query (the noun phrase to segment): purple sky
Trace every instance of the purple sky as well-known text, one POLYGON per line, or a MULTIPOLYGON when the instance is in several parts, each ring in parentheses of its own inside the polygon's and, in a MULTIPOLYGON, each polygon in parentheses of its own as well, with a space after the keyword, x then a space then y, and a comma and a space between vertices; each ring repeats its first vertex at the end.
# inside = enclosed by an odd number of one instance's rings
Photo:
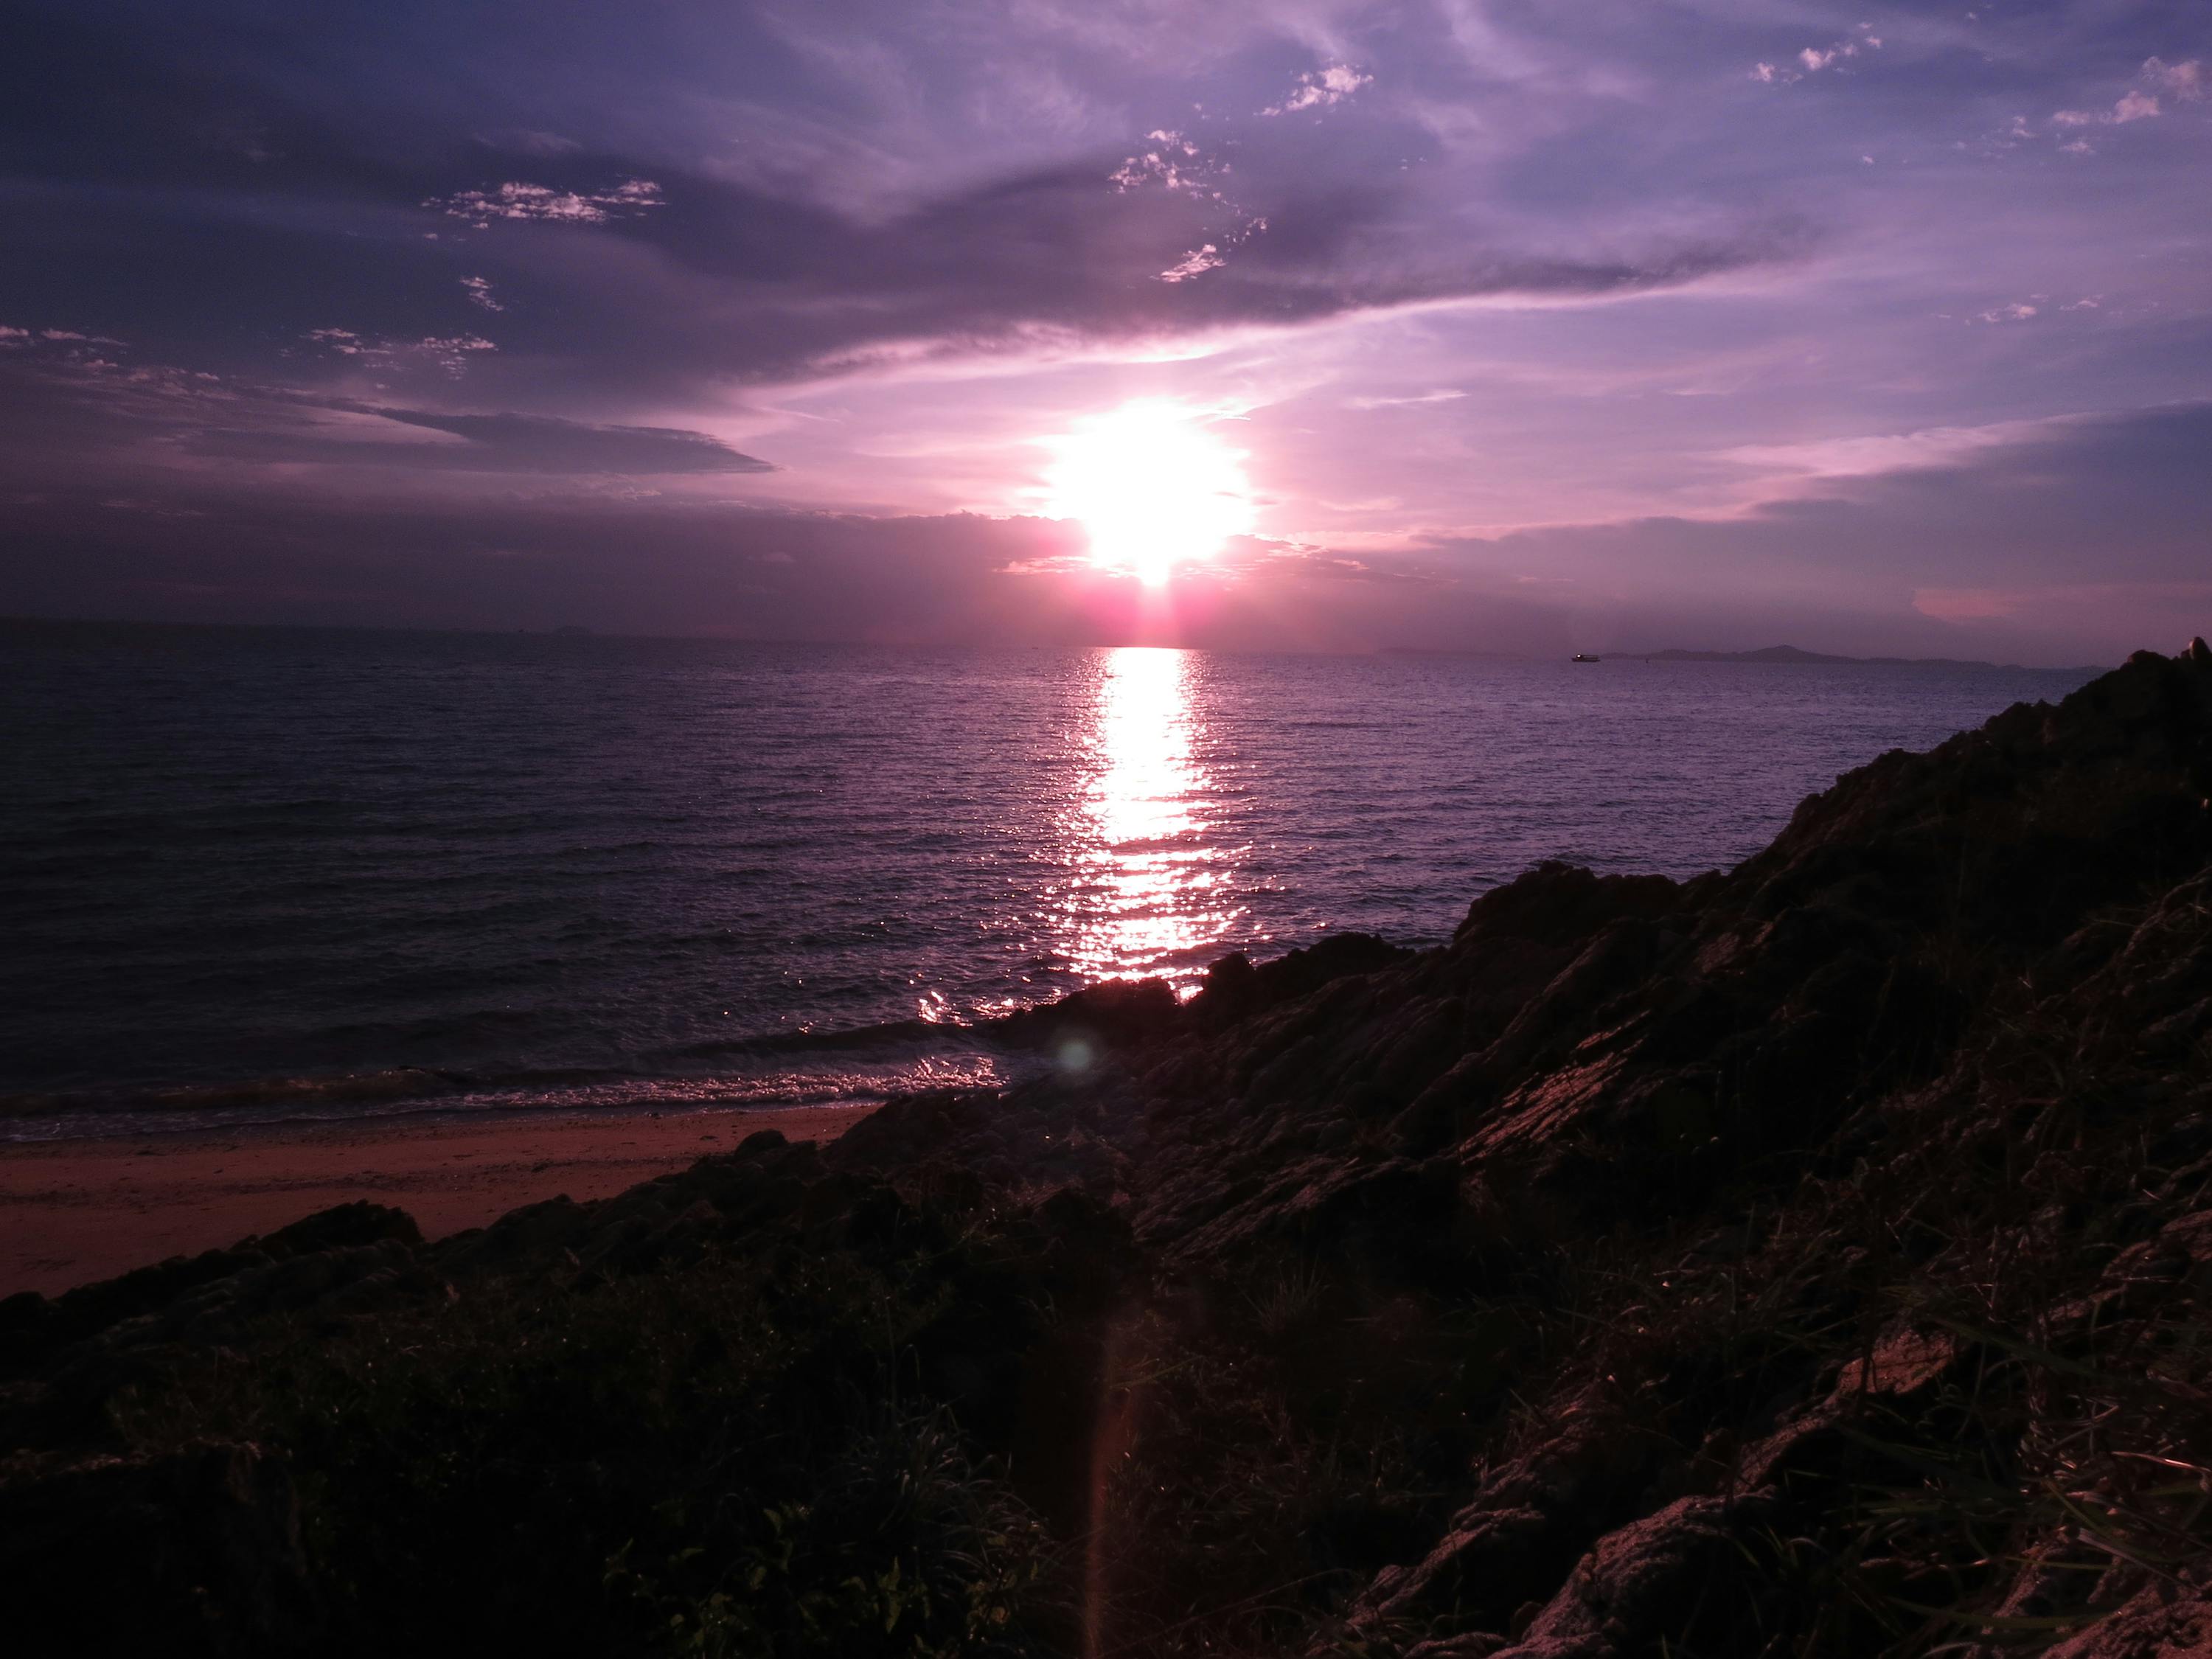
POLYGON ((1888 6, 1712 0, 1218 3, 1159 0, 636 1, 623 6, 30 0, 12 12, 0 89, 0 613, 932 640, 1173 640, 1249 647, 1563 649, 1767 645, 2083 663, 2212 629, 2212 8, 2197 0, 1888 6), (1091 567, 1082 526, 1050 518, 1053 440, 1134 400, 1162 400, 1244 459, 1255 532, 1159 591, 1091 567))

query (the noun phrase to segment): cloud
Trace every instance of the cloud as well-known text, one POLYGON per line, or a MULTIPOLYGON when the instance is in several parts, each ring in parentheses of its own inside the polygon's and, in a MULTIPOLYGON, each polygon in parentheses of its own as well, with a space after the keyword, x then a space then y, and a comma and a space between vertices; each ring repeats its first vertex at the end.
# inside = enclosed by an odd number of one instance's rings
POLYGON ((2191 60, 2169 64, 2157 57, 2151 57, 2142 66, 2142 76, 2154 87, 2166 94, 2182 100, 2192 100, 2203 97, 2207 90, 2208 78, 2201 60, 2191 60))
POLYGON ((775 471, 773 465, 738 451, 709 434, 679 428, 594 425, 551 417, 511 413, 458 414, 335 401, 279 407, 240 404, 191 424, 173 441, 179 453, 231 463, 375 468, 401 474, 536 474, 574 480, 599 477, 734 476, 775 471))
POLYGON ((1346 407, 1360 410, 1370 410, 1381 408, 1430 405, 1461 400, 1468 395, 1465 391, 1453 389, 1440 389, 1417 395, 1356 397, 1346 400, 1346 407))
POLYGON ((1766 84, 1789 84, 1843 64, 1863 53, 1881 50, 1884 39, 1871 33, 1871 26, 1862 23, 1858 36, 1843 39, 1826 46, 1807 46, 1796 53, 1794 58, 1779 62, 1759 61, 1750 72, 1751 78, 1766 84))
MULTIPOLYGON (((785 27, 739 11, 696 40, 670 7, 616 38, 592 23, 440 14, 453 51, 393 74, 397 15, 370 8, 319 33, 283 23, 198 80, 178 67, 175 21, 128 0, 133 26, 40 16, 66 62, 107 67, 0 112, 0 137, 36 137, 37 245, 63 250, 96 233, 116 255, 70 283, 99 290, 103 320, 175 358, 314 385, 386 364, 465 376, 502 404, 593 416, 712 404, 732 386, 967 363, 990 371, 1127 349, 1149 359, 1408 305, 1598 301, 1795 258, 1804 239, 1735 204, 1784 198, 1730 191, 1726 201, 1652 193, 1634 215, 1457 201, 1457 161, 1372 88, 1421 77, 1332 53, 1286 76, 1278 24, 1221 18, 1163 32, 1154 0, 1109 6, 1110 22, 1058 3, 1006 17, 1083 96, 1037 114, 981 94, 1005 62, 1004 29, 951 25, 957 42, 878 7, 863 31, 809 29, 826 57, 792 61, 785 27), (210 161, 173 134, 229 106, 252 111, 279 161, 210 161), (471 240, 566 228, 587 234, 503 241, 496 279, 471 240), (330 96, 303 97, 291 47, 312 51, 330 96), (1353 115, 1342 123, 1255 118, 1261 105, 1353 115), (1209 86, 1163 35, 1205 37, 1209 86), (457 283, 480 326, 457 326, 457 283), (1096 45, 1069 61, 1066 30, 1096 45), (134 90, 102 104, 104 76, 134 90)), ((27 250, 4 264, 17 304, 63 304, 58 264, 27 250)), ((1414 34, 1385 50, 1436 76, 1425 98, 1468 92, 1414 34)))
MULTIPOLYGON (((1225 647, 1358 649, 1390 644, 1551 651, 1580 631, 1575 647, 1796 642, 1820 648, 2068 662, 2106 659, 2206 628, 2212 585, 2203 571, 2200 529, 2212 497, 2200 460, 2212 440, 2212 404, 2195 404, 1929 436, 1727 517, 1639 519, 1431 542, 1394 554, 1252 540, 1176 587, 1176 620, 1145 624, 1128 589, 1090 568, 1077 527, 1035 519, 793 513, 729 503, 601 498, 585 494, 359 502, 240 493, 234 471, 209 471, 187 489, 129 495, 167 514, 87 513, 83 502, 124 496, 110 484, 19 511, 20 533, 0 549, 0 580, 29 613, 537 628, 586 617, 602 629, 799 640, 1097 641, 1150 637, 1225 647)), ((440 452, 605 441, 501 418, 377 409, 362 419, 419 422, 444 435, 440 452)))
POLYGON ((359 356, 372 350, 384 349, 369 346, 356 331, 333 326, 310 330, 304 337, 309 341, 342 356, 359 356))
POLYGON ((1286 331, 1358 313, 1462 302, 1586 302, 1687 285, 1723 273, 1796 258, 1808 241, 1802 225, 1770 221, 1712 235, 1646 234, 1635 245, 1528 252, 1465 227, 1443 236, 1407 191, 1393 184, 1351 189, 1324 177, 1252 178, 1239 191, 1265 198, 1225 204, 1164 174, 1155 188, 1116 188, 1091 168, 1071 166, 988 181, 894 216, 865 220, 702 177, 685 182, 683 207, 641 234, 660 258, 643 264, 624 249, 596 249, 568 267, 568 313, 621 307, 621 332, 600 343, 607 372, 632 385, 733 379, 772 383, 998 356, 1024 362, 1136 345, 1148 352, 1238 330, 1286 331))
POLYGON ((1513 532, 1488 541, 1438 540, 1436 551, 1473 575, 1534 571, 1613 599, 1612 639, 1627 648, 1674 642, 1667 630, 1704 625, 1734 646, 1791 638, 1824 648, 2067 662, 2114 659, 2146 643, 2166 649, 2212 621, 2212 582, 2203 568, 2200 527, 2212 500, 2201 456, 2212 442, 2212 402, 2005 424, 1998 428, 1855 441, 1864 452, 1814 482, 1793 483, 1748 510, 1716 518, 1652 518, 1513 532), (1954 632, 1948 647, 1932 632, 1939 619, 1954 632))
POLYGON ((489 149, 541 158, 556 158, 576 154, 585 148, 578 142, 558 134, 534 129, 512 128, 477 134, 477 141, 489 149))
MULTIPOLYGON (((569 478, 619 475, 688 476, 700 479, 775 471, 773 464, 740 452, 716 435, 685 428, 582 422, 536 414, 446 410, 312 392, 163 365, 118 363, 71 347, 65 353, 17 356, 0 374, 0 489, 16 479, 99 478, 102 492, 151 499, 165 489, 189 489, 213 459, 244 489, 253 477, 237 463, 378 468, 391 475, 380 488, 405 491, 405 474, 526 473, 569 478)), ((433 338, 388 350, 348 331, 331 329, 331 349, 359 352, 374 372, 397 363, 399 353, 433 361, 453 342, 433 338)))
POLYGON ((1172 283, 1190 280, 1207 271, 1220 268, 1225 263, 1215 244, 1208 242, 1188 254, 1182 261, 1158 273, 1158 280, 1172 283))
POLYGON ((489 190, 466 190, 447 197, 425 198, 422 204, 483 228, 495 220, 533 221, 599 225, 617 216, 630 216, 664 205, 660 185, 652 181, 633 178, 610 190, 586 194, 526 182, 507 182, 489 190))
POLYGON ((1347 64, 1337 64, 1301 75, 1292 93, 1286 99, 1260 112, 1262 116, 1272 117, 1333 106, 1342 102, 1373 83, 1374 77, 1347 64))
POLYGON ((2160 117, 2164 112, 2160 94, 2185 102, 2203 98, 2207 86, 2202 61, 2192 60, 2170 64, 2155 56, 2146 60, 2136 77, 2142 84, 2124 92, 2107 111, 2067 109, 2055 112, 2051 118, 2055 125, 2072 128, 2101 125, 2123 125, 2160 117))
POLYGON ((58 347, 64 356, 78 360, 88 359, 92 355, 87 348, 99 346, 123 348, 127 343, 114 337, 76 329, 50 326, 35 327, 0 325, 0 343, 15 350, 27 347, 35 352, 44 353, 46 347, 58 347))
POLYGON ((678 473, 745 474, 774 471, 772 464, 738 452, 708 434, 681 428, 592 425, 553 417, 513 413, 456 414, 364 405, 363 411, 400 424, 451 434, 466 441, 468 447, 457 454, 441 447, 440 465, 494 471, 521 471, 565 473, 672 474, 678 473))
POLYGON ((2109 112, 2092 112, 2079 110, 2059 110, 2051 117, 2055 125, 2068 127, 2124 125, 2159 117, 2162 112, 2158 98, 2138 89, 2130 91, 2118 99, 2109 112))
POLYGON ((1217 173, 1214 165, 1203 159, 1199 146, 1179 131, 1156 129, 1146 136, 1152 147, 1127 157, 1108 178, 1118 191, 1127 191, 1155 183, 1170 191, 1185 190, 1221 199, 1215 186, 1217 173))
POLYGON ((461 376, 474 355, 498 351, 496 343, 474 333, 398 339, 365 337, 351 330, 334 326, 309 330, 302 337, 310 343, 337 356, 358 358, 367 364, 380 366, 410 359, 433 363, 453 378, 461 376))

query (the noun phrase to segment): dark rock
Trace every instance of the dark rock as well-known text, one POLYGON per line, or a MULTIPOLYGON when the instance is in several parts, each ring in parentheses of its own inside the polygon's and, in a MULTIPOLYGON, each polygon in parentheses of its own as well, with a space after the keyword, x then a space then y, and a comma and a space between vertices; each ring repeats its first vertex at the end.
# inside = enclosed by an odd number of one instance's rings
POLYGON ((1007 1016, 993 1023, 989 1028, 1003 1041, 1019 1047, 1044 1048, 1086 1042, 1105 1047, 1139 1045, 1158 1040, 1175 1030, 1181 1010, 1170 986, 1160 979, 1109 981, 1073 994, 1053 1003, 1007 1016))
POLYGON ((442 1270, 455 1276, 551 1268, 586 1235, 591 1226, 590 1210, 562 1194, 509 1212, 488 1227, 443 1243, 436 1251, 442 1270))
POLYGON ((389 1240, 411 1248, 422 1244, 422 1235, 413 1218, 402 1210, 362 1200, 319 1212, 264 1237, 249 1238, 234 1248, 241 1251, 256 1249, 276 1259, 342 1248, 373 1245, 389 1240))
MULTIPOLYGON (((2043 1659, 2198 1659, 2212 1651, 2212 1598, 2201 1584, 2180 1584, 2162 1577, 2145 1586, 2107 1617, 2097 1620, 2090 1628, 2068 1636, 2044 1650, 2043 1659)), ((2196 651, 2203 650, 2203 641, 2193 641, 2196 651)))
POLYGON ((1552 1438, 1491 1474, 1426 1558, 1409 1567, 1385 1569, 1354 1609, 1353 1624, 1400 1622, 1449 1610, 1465 1627, 1500 1632, 1533 1587, 1555 1583, 1596 1538, 1629 1518, 1657 1468, 1661 1449, 1620 1422, 1585 1410, 1569 1416, 1552 1438))
POLYGON ((1512 1645, 1499 1650, 1498 1659, 1621 1659, 1656 1650, 1662 1638, 1674 1646, 1702 1652, 1716 1636, 1724 1641, 1737 1631, 1728 1589, 1748 1577, 1741 1540, 1773 1519, 1775 1504, 1756 1497, 1735 1502, 1705 1498, 1686 1498, 1604 1537, 1512 1645))
POLYGON ((1206 980, 1186 1009, 1189 1019, 1201 1025, 1224 1025, 1304 996, 1337 979, 1380 971, 1408 960, 1413 953, 1370 934, 1348 933, 1332 935, 1255 967, 1241 952, 1221 959, 1209 968, 1206 980))

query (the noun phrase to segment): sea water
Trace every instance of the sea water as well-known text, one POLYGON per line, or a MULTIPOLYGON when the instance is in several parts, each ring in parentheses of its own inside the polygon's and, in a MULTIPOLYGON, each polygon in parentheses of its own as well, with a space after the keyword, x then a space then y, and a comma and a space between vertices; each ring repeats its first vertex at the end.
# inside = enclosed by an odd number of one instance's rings
POLYGON ((1683 876, 1740 861, 1778 831, 1800 799, 1887 749, 1926 747, 2021 700, 2057 700, 2084 674, 1986 668, 1500 660, 1455 656, 1262 656, 1143 649, 916 649, 582 637, 12 623, 0 641, 0 1139, 419 1111, 631 1110, 876 1098, 906 1088, 998 1081, 1018 1061, 964 1028, 1107 977, 1159 975, 1186 988, 1231 950, 1266 957, 1348 928, 1417 945, 1447 939, 1474 896, 1544 858, 1683 876))

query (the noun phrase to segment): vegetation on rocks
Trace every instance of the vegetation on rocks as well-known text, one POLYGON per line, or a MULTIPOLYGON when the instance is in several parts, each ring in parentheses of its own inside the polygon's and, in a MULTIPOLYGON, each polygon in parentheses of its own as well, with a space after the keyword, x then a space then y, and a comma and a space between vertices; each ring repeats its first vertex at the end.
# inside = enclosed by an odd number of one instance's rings
POLYGON ((1098 1054, 1081 1079, 896 1102, 823 1151, 767 1136, 600 1205, 544 1204, 433 1245, 398 1212, 352 1205, 264 1238, 0 1313, 0 1573, 54 1650, 246 1654, 465 1650, 725 1654, 1358 1654, 1403 1659, 2053 1653, 2071 1659, 2150 1659, 2212 1648, 2212 653, 2141 656, 2054 708, 2022 706, 1924 756, 1887 755, 1806 803, 1772 847, 1737 869, 1681 884, 1546 866, 1477 900, 1449 945, 1418 953, 1346 936, 1267 964, 1227 959, 1187 1005, 1155 986, 1106 987, 1006 1023, 1003 1040, 1098 1054))

